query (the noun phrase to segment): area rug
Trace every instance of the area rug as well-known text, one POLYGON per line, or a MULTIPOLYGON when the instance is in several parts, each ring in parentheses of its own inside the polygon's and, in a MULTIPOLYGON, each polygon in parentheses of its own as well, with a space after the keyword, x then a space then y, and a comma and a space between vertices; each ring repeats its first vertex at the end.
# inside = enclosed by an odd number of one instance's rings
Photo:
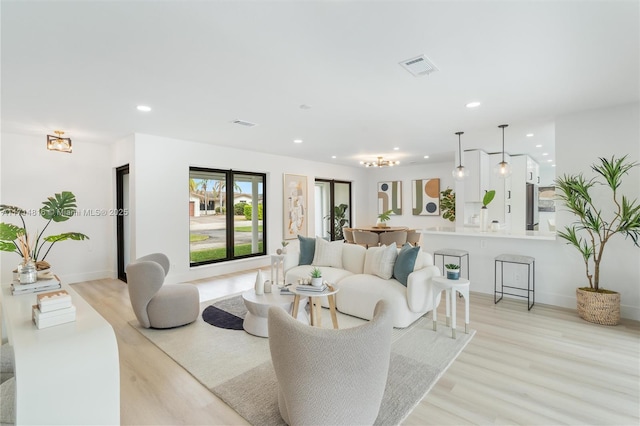
POLYGON ((205 308, 202 312, 202 319, 209 324, 221 328, 236 330, 243 330, 243 322, 247 312, 247 310, 241 297, 237 296, 218 301, 205 308))
MULTIPOLYGON (((184 368, 206 387, 253 425, 284 425, 277 406, 277 385, 270 357, 268 339, 254 336, 247 333, 215 327, 208 324, 200 316, 193 324, 175 329, 157 330, 140 328, 136 320, 129 323, 184 368)), ((451 339, 451 329, 442 324, 435 333, 432 329, 432 322, 426 315, 407 328, 393 330, 391 359, 388 379, 382 404, 376 424, 383 425, 397 424, 407 417, 473 337, 475 330, 465 335, 459 328, 458 339, 451 339)), ((341 328, 353 327, 363 323, 360 319, 338 313, 338 321, 341 328)), ((323 325, 331 328, 331 322, 327 308, 323 310, 323 325)), ((209 301, 201 304, 201 311, 213 304, 209 301)))

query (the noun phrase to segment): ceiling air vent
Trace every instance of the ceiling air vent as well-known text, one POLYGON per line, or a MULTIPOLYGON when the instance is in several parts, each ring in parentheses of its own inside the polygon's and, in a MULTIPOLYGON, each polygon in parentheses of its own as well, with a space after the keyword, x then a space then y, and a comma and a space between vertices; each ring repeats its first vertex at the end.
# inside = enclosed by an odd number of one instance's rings
POLYGON ((409 59, 401 62, 399 64, 412 74, 415 76, 427 75, 433 72, 438 71, 438 69, 425 55, 421 55, 414 58, 409 59))
POLYGON ((247 127, 253 127, 257 125, 258 124, 242 120, 237 119, 232 121, 233 124, 236 124, 247 127))

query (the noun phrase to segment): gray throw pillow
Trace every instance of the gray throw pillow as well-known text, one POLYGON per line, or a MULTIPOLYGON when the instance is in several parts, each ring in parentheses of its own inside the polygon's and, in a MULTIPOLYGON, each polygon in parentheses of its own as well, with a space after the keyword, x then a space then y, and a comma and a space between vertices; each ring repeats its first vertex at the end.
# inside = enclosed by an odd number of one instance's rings
POLYGON ((420 246, 414 247, 407 243, 406 243, 401 249, 395 262, 393 273, 394 278, 399 282, 405 286, 407 286, 408 277, 413 271, 418 254, 420 250, 420 246))
POLYGON ((311 237, 305 237, 298 235, 299 242, 300 247, 299 260, 299 265, 311 265, 313 261, 315 252, 316 239, 311 237))

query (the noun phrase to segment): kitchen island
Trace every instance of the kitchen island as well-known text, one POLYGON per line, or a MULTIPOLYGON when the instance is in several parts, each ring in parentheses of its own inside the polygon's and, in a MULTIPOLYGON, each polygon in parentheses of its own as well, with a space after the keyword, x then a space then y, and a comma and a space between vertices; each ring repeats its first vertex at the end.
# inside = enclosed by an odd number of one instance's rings
POLYGON ((442 235, 487 238, 501 238, 524 239, 538 240, 555 241, 556 237, 556 232, 532 231, 518 231, 504 230, 504 229, 496 231, 480 231, 479 227, 468 226, 464 227, 452 227, 434 227, 423 229, 420 232, 427 235, 442 235))

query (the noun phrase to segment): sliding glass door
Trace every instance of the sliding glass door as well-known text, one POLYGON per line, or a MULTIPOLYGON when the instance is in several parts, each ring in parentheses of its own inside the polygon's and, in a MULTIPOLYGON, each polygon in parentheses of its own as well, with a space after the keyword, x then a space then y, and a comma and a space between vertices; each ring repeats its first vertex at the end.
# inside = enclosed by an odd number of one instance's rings
POLYGON ((342 228, 351 224, 351 182, 321 179, 315 179, 315 234, 331 240, 344 240, 342 228))

